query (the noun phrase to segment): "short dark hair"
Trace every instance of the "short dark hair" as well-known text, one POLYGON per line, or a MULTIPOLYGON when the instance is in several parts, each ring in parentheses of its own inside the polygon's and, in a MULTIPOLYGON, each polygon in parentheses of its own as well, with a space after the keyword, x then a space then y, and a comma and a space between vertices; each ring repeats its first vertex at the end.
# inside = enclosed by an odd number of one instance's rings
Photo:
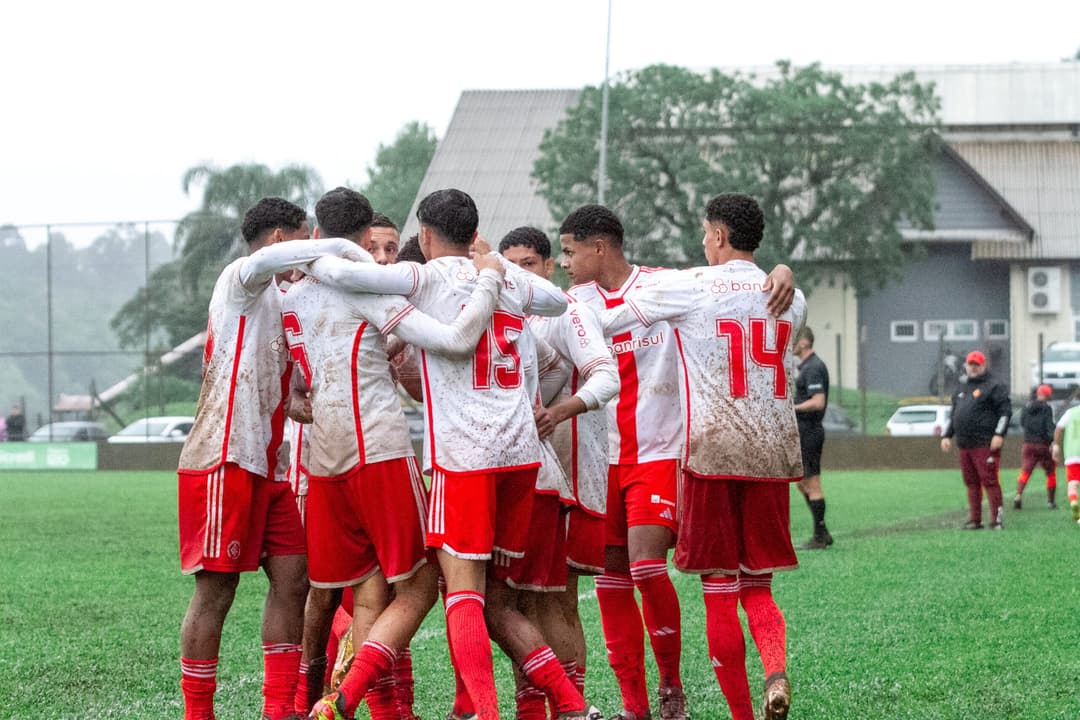
POLYGON ((395 262, 411 261, 421 264, 426 263, 426 259, 423 255, 420 248, 418 235, 414 233, 400 248, 395 262))
POLYGON ((763 237, 765 222, 763 212, 757 202, 750 196, 738 193, 728 193, 715 196, 708 204, 706 210, 706 219, 711 223, 721 223, 727 226, 729 233, 729 242, 735 250, 754 252, 759 246, 763 237))
POLYGON ((524 226, 513 229, 502 238, 497 250, 501 254, 511 247, 524 247, 534 250, 544 260, 551 258, 551 244, 545 233, 535 227, 524 226))
POLYGON ((278 197, 270 197, 261 199, 245 213, 242 223, 241 230, 244 239, 250 246, 264 239, 267 234, 278 228, 283 228, 293 231, 298 230, 307 220, 307 214, 305 210, 294 203, 278 197))
POLYGON ((398 232, 398 226, 387 216, 378 212, 374 212, 372 220, 370 224, 371 227, 377 227, 390 228, 398 232))
POLYGON ((795 341, 805 339, 812 348, 814 345, 814 334, 809 326, 803 326, 796 335, 795 341))
POLYGON ((327 237, 335 237, 350 238, 362 232, 372 224, 373 210, 367 198, 355 190, 340 186, 322 195, 315 207, 316 220, 323 235, 327 237))
POLYGON ((589 204, 580 207, 571 212, 563 222, 559 229, 560 235, 571 234, 575 241, 582 241, 594 237, 604 237, 614 244, 622 247, 624 231, 622 224, 617 216, 609 209, 601 205, 589 204))
POLYGON ((472 198, 467 193, 453 188, 435 191, 424 198, 419 204, 416 214, 418 221, 434 230, 444 239, 454 244, 467 246, 472 243, 479 222, 477 208, 472 198))

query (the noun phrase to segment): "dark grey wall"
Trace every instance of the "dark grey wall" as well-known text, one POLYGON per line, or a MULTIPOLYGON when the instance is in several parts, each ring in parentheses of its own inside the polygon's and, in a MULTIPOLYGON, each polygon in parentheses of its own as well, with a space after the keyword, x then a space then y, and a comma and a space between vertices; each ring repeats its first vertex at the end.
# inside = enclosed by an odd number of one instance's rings
POLYGON ((977 339, 970 341, 946 341, 946 346, 962 358, 971 350, 978 349, 987 353, 991 369, 999 369, 999 377, 1009 377, 1009 344, 1007 339, 988 341, 985 335, 985 320, 1009 320, 1009 270, 1006 262, 971 261, 969 244, 952 244, 931 247, 924 258, 908 263, 903 282, 891 286, 859 302, 859 326, 866 328, 866 344, 863 350, 863 369, 867 389, 902 396, 924 396, 930 394, 929 384, 936 371, 939 349, 937 338, 927 339, 924 335, 924 322, 928 320, 977 320, 977 339), (891 340, 891 324, 893 320, 916 321, 918 341, 913 342, 895 342, 891 340))

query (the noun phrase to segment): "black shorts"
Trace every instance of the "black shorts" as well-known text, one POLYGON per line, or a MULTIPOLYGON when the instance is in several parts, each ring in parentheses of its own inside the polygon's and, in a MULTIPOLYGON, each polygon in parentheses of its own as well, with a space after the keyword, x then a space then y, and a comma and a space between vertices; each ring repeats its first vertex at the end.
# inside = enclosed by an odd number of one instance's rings
POLYGON ((799 431, 804 477, 820 476, 820 463, 825 437, 824 426, 820 423, 799 423, 799 431))

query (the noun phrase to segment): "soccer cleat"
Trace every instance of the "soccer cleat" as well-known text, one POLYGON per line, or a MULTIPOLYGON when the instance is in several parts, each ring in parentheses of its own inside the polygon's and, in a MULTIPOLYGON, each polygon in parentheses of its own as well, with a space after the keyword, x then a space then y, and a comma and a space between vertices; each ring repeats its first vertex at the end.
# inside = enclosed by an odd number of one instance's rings
POLYGON ((831 535, 827 530, 822 530, 822 539, 827 546, 832 546, 834 543, 833 537, 831 535))
POLYGON ((827 548, 829 544, 826 540, 815 536, 813 536, 797 548, 801 550, 818 550, 827 548))
POLYGON ((566 712, 558 715, 558 720, 604 720, 602 712, 594 706, 591 706, 586 709, 581 711, 576 711, 566 712))
POLYGON ((1074 500, 1070 502, 1070 506, 1072 514, 1073 521, 1080 521, 1080 501, 1074 500))
POLYGON ((980 530, 984 528, 981 522, 977 523, 978 522, 969 521, 963 525, 961 529, 966 530, 980 530))
POLYGON ((446 715, 446 720, 473 720, 477 717, 475 713, 469 713, 462 715, 455 715, 453 711, 451 711, 446 715))
POLYGON ((651 720, 651 712, 647 711, 642 715, 641 715, 624 709, 609 718, 609 720, 651 720))
POLYGON ((1013 506, 1014 510, 1022 510, 1022 499, 1021 495, 1017 494, 1013 500, 1013 506))
POLYGON ((1047 508, 1050 510, 1056 510, 1059 508, 1058 507, 1054 501, 1049 501, 1047 504, 1047 508))
POLYGON ((309 720, 352 720, 350 716, 345 712, 345 707, 346 703, 344 695, 339 691, 335 691, 321 699, 313 708, 309 716, 309 720))
POLYGON ((993 523, 989 526, 991 530, 996 530, 998 531, 1003 530, 1003 523, 997 522, 998 523, 993 523))
POLYGON ((786 720, 791 702, 791 687, 785 672, 779 672, 771 675, 766 679, 764 695, 764 701, 763 720, 786 720))
POLYGON ((658 688, 660 716, 661 720, 688 720, 689 716, 687 709, 686 696, 682 687, 669 686, 658 688))

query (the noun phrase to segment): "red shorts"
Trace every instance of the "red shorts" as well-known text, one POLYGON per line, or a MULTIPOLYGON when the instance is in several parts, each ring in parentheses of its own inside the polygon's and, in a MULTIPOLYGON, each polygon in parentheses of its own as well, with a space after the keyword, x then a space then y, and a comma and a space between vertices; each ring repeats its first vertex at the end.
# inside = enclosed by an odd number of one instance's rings
POLYGON ((424 543, 424 526, 427 510, 427 493, 415 458, 408 457, 367 464, 345 475, 329 479, 310 478, 306 503, 308 552, 308 573, 312 587, 333 588, 350 586, 363 581, 380 569, 390 583, 412 576, 424 564, 427 552, 424 543))
POLYGON ((609 465, 606 545, 627 546, 627 527, 641 525, 658 525, 667 527, 677 534, 679 528, 678 517, 678 461, 673 459, 655 461, 633 465, 609 465))
POLYGON ((569 509, 567 533, 567 564, 578 574, 601 574, 605 571, 606 518, 586 512, 577 507, 569 509))
POLYGON ((250 472, 233 463, 227 463, 209 472, 178 472, 178 509, 181 569, 184 574, 192 574, 203 570, 228 573, 256 571, 263 557, 305 554, 304 532, 291 487, 287 482, 276 482, 250 472))
POLYGON ((567 554, 566 513, 558 495, 534 493, 524 556, 519 558, 500 555, 494 559, 495 576, 514 588, 542 592, 565 591, 567 578, 567 554))
POLYGON ((520 470, 455 473, 433 469, 427 528, 427 546, 440 549, 457 558, 483 560, 491 559, 493 552, 520 558, 524 553, 534 495, 538 468, 520 470))
POLYGON ((760 574, 794 569, 799 565, 791 542, 789 524, 790 484, 779 482, 705 479, 684 470, 683 481, 683 510, 681 531, 675 548, 674 563, 681 571, 695 574, 734 573, 760 574))

